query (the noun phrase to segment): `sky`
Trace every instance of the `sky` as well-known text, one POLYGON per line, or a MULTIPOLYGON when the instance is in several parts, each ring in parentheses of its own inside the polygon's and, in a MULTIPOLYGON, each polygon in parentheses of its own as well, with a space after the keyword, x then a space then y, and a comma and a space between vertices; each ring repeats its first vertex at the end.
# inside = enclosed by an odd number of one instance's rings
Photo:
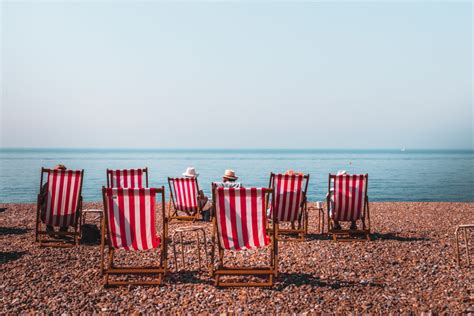
POLYGON ((474 148, 473 89, 472 73, 473 7, 472 2, 237 2, 138 2, 130 1, 22 2, 2 1, 1 6, 1 76, 0 87, 1 147, 178 148, 474 148))

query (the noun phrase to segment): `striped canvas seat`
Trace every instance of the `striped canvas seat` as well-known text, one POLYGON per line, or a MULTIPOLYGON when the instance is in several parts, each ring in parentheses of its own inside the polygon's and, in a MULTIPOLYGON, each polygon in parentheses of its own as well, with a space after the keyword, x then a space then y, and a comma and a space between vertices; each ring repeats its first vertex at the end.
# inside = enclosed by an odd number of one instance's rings
POLYGON ((79 214, 77 214, 79 207, 82 183, 82 171, 64 170, 55 170, 45 169, 45 173, 47 174, 47 193, 45 209, 40 219, 47 225, 64 227, 76 225, 76 222, 79 214))
POLYGON ((107 217, 108 237, 110 241, 110 246, 115 249, 138 250, 145 250, 157 248, 160 244, 160 237, 156 234, 155 223, 155 207, 156 189, 148 188, 106 188, 105 193, 104 200, 106 204, 107 217))
POLYGON ((274 204, 272 208, 276 212, 275 217, 279 222, 292 222, 298 220, 302 204, 304 201, 304 175, 291 175, 275 174, 272 179, 273 179, 272 187, 274 188, 274 204))
POLYGON ((172 196, 175 209, 177 210, 186 212, 188 214, 192 214, 197 213, 199 209, 198 200, 198 186, 196 178, 171 178, 170 181, 170 188, 172 192, 172 196))
POLYGON ((144 169, 134 169, 112 170, 107 169, 107 178, 108 187, 117 188, 141 188, 145 187, 143 181, 144 169))
POLYGON ((222 248, 230 250, 237 250, 262 247, 267 246, 270 242, 270 238, 266 234, 265 201, 265 191, 261 188, 224 188, 220 187, 215 189, 215 204, 216 218, 218 229, 218 235, 222 248))
POLYGON ((334 189, 332 194, 333 204, 331 212, 331 218, 338 221, 354 221, 362 219, 366 196, 366 188, 367 176, 362 174, 356 175, 350 175, 346 174, 344 175, 338 175, 334 176, 334 189))

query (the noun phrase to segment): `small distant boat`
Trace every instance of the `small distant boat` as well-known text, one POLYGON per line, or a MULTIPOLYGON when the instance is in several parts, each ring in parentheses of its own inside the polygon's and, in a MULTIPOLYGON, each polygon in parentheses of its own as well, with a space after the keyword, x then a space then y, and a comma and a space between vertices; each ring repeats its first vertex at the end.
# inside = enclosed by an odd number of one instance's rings
POLYGON ((402 149, 401 147, 401 152, 405 152, 406 150, 404 146, 402 149))

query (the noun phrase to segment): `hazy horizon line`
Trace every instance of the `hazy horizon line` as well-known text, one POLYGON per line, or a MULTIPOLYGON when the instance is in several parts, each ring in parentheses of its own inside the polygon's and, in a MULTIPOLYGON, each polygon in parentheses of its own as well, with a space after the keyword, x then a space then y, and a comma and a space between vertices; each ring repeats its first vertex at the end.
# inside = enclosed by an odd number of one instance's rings
POLYGON ((374 150, 415 151, 428 151, 432 150, 445 151, 474 151, 474 148, 421 148, 399 147, 386 147, 382 148, 366 147, 309 147, 305 148, 297 147, 238 147, 240 148, 232 147, 176 147, 4 147, 0 146, 0 150, 176 150, 180 151, 191 150, 234 150, 238 151, 257 150, 269 151, 280 150, 297 150, 302 151, 325 150, 374 150))

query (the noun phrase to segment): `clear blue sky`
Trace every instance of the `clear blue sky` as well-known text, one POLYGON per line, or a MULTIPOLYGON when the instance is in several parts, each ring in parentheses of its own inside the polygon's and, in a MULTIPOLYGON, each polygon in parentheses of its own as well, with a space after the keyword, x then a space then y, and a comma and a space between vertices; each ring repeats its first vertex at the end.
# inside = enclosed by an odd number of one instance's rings
POLYGON ((473 8, 471 2, 409 2, 387 3, 361 2, 287 2, 176 3, 164 2, 97 2, 79 1, 72 3, 48 2, 3 2, 1 8, 1 147, 92 147, 297 148, 473 148, 473 107, 472 22, 473 8))

